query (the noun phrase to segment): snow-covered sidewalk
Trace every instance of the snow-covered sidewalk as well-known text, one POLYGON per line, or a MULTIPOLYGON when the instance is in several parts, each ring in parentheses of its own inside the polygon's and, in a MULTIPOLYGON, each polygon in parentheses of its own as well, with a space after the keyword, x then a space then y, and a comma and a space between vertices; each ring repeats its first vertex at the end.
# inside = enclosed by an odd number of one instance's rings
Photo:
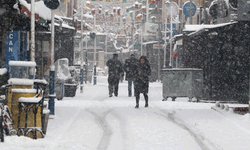
POLYGON ((149 94, 149 108, 144 108, 144 98, 141 94, 140 109, 135 109, 135 97, 128 97, 127 86, 127 82, 120 83, 118 97, 108 97, 108 90, 107 77, 98 76, 97 81, 97 85, 87 84, 84 85, 84 93, 77 92, 76 97, 72 98, 65 98, 61 101, 55 101, 55 115, 50 116, 48 125, 47 134, 44 139, 33 140, 29 138, 13 136, 11 137, 5 137, 5 142, 0 144, 0 150, 19 150, 23 149, 28 150, 34 149, 39 150, 107 150, 201 150, 233 150, 237 149, 244 150, 248 150, 250 146, 250 119, 249 114, 245 115, 238 115, 231 112, 222 110, 216 111, 210 108, 216 105, 213 103, 189 103, 187 98, 177 98, 175 102, 169 101, 162 101, 162 84, 158 82, 154 83, 150 83, 149 94))

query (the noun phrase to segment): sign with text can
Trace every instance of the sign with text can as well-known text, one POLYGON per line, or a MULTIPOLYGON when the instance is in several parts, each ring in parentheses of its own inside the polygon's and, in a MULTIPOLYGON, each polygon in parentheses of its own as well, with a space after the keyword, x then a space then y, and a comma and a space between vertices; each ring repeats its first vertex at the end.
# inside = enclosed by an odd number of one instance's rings
POLYGON ((6 67, 8 71, 8 64, 10 60, 14 60, 15 61, 19 60, 19 52, 20 54, 19 45, 19 39, 20 31, 10 31, 8 35, 8 39, 6 45, 6 54, 5 69, 6 67))

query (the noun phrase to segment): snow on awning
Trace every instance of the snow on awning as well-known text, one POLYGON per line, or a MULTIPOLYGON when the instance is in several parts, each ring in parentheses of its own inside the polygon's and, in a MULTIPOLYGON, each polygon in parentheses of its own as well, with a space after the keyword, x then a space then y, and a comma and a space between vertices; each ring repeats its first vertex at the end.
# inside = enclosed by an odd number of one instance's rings
POLYGON ((212 29, 220 27, 225 27, 223 26, 231 25, 236 23, 238 22, 229 22, 231 23, 226 23, 211 25, 212 24, 207 25, 201 24, 203 25, 185 25, 185 29, 182 31, 187 32, 193 32, 189 34, 189 36, 192 35, 197 34, 201 32, 206 30, 207 29, 212 29))
MULTIPOLYGON (((21 5, 21 12, 23 13, 30 18, 31 18, 31 13, 29 9, 23 5, 21 5)), ((35 20, 38 21, 39 19, 39 15, 35 13, 35 20)))
MULTIPOLYGON (((62 23, 62 27, 64 28, 71 29, 75 30, 75 28, 70 26, 67 24, 62 23)), ((60 24, 56 23, 54 23, 55 26, 59 26, 60 28, 60 24)), ((50 26, 52 25, 50 24, 49 24, 50 26)))
MULTIPOLYGON (((39 16, 46 20, 51 20, 51 10, 45 6, 43 1, 37 1, 39 2, 35 2, 35 14, 39 15, 38 16, 38 20, 39 18, 39 16)), ((27 9, 26 12, 23 12, 30 17, 30 14, 29 16, 31 9, 31 4, 28 4, 27 1, 23 0, 19 0, 20 4, 27 9)))

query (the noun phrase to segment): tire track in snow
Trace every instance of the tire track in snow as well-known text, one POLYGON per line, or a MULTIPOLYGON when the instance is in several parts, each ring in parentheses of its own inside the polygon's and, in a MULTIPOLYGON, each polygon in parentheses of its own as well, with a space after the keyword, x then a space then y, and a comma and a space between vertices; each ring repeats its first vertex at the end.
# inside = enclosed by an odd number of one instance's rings
POLYGON ((98 114, 88 109, 86 111, 90 112, 95 118, 96 121, 99 126, 100 124, 101 129, 103 130, 103 134, 97 148, 97 150, 106 150, 108 148, 111 137, 113 133, 111 129, 111 128, 106 121, 106 119, 105 119, 108 113, 109 113, 114 110, 112 109, 110 109, 106 111, 103 113, 104 112, 98 113, 98 114))
MULTIPOLYGON (((66 121, 68 122, 64 125, 63 125, 61 130, 59 131, 63 131, 65 132, 60 132, 60 133, 55 140, 56 141, 60 141, 58 140, 62 139, 63 135, 69 130, 73 123, 74 125, 75 121, 73 121, 77 119, 77 117, 81 111, 81 109, 78 109, 76 113, 75 111, 73 118, 72 116, 69 121, 66 121)), ((57 144, 52 147, 56 148, 58 144, 57 143, 59 142, 54 142, 57 144)))
POLYGON ((205 138, 201 135, 197 133, 191 129, 186 126, 184 122, 179 119, 178 118, 178 122, 174 115, 175 113, 176 112, 170 113, 165 110, 160 110, 160 111, 165 114, 162 114, 154 112, 157 114, 164 117, 165 118, 178 126, 183 129, 189 132, 189 133, 194 139, 201 148, 203 150, 217 150, 221 148, 219 148, 212 143, 212 142, 207 139, 205 140, 209 143, 208 144, 206 144, 203 142, 205 138), (207 145, 209 144, 209 148, 207 145))
POLYGON ((120 125, 120 130, 121 134, 123 141, 122 139, 123 145, 122 150, 131 150, 130 140, 128 134, 129 133, 127 128, 128 126, 127 121, 123 118, 117 113, 113 111, 112 114, 119 122, 120 123, 119 127, 120 125))
POLYGON ((94 93, 91 95, 94 95, 90 97, 89 100, 93 100, 104 101, 104 100, 109 98, 108 95, 108 93, 106 97, 102 97, 104 96, 102 94, 99 98, 98 95, 99 97, 100 93, 102 93, 103 89, 96 88, 100 90, 98 90, 90 91, 94 93))

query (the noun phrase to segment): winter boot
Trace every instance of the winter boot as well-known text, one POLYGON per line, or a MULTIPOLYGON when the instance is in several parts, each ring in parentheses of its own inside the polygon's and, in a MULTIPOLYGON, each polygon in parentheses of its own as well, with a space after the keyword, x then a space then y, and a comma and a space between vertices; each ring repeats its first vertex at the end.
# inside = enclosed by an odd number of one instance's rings
POLYGON ((136 98, 136 104, 135 108, 139 108, 139 99, 136 98))

